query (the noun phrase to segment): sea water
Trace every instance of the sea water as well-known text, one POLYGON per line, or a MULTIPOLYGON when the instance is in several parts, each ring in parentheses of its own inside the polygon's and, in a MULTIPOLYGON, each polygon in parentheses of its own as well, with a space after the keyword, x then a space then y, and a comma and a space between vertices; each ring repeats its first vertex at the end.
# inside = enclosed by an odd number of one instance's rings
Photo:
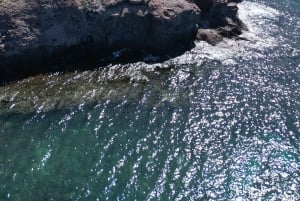
MULTIPOLYGON (((300 33, 300 2, 296 0, 263 0, 259 1, 245 1, 239 5, 241 18, 248 26, 249 30, 241 35, 249 40, 225 40, 215 47, 203 42, 196 43, 196 47, 182 55, 160 63, 148 64, 141 62, 124 65, 112 65, 92 71, 36 76, 0 88, 0 200, 25 201, 58 200, 100 200, 138 200, 190 200, 300 200, 300 33)), ((155 58, 150 55, 144 59, 155 58)))

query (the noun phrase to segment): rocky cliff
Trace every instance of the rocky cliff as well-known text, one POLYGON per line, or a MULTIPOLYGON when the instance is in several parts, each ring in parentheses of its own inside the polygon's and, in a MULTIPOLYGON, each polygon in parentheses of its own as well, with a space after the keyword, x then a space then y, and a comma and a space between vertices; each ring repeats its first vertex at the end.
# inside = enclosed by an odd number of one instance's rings
POLYGON ((195 39, 206 40, 214 44, 221 40, 223 36, 233 36, 240 33, 243 26, 237 17, 237 9, 236 4, 240 0, 0 0, 0 67, 1 71, 0 80, 6 80, 29 74, 61 70, 66 68, 61 64, 71 62, 75 59, 86 59, 92 55, 99 57, 113 51, 124 48, 135 50, 145 50, 155 52, 166 52, 179 46, 188 44, 195 39))

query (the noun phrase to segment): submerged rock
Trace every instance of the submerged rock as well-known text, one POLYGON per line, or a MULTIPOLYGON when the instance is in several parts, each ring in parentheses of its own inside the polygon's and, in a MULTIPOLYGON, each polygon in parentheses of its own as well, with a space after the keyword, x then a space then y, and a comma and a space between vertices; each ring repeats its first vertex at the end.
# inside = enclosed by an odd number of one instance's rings
MULTIPOLYGON (((0 4, 0 67, 1 71, 0 80, 7 80, 43 72, 67 70, 70 63, 97 57, 102 57, 106 54, 122 48, 128 48, 134 50, 145 50, 155 52, 166 52, 182 45, 186 45, 193 41, 197 35, 197 28, 211 28, 224 30, 217 32, 221 35, 229 36, 235 30, 241 31, 241 24, 236 15, 236 1, 223 0, 124 0, 29 0, 25 2, 21 0, 2 0, 0 4)), ((202 35, 199 39, 210 39, 202 35)), ((214 44, 216 41, 207 40, 214 44)), ((211 33, 207 31, 202 33, 211 33)))

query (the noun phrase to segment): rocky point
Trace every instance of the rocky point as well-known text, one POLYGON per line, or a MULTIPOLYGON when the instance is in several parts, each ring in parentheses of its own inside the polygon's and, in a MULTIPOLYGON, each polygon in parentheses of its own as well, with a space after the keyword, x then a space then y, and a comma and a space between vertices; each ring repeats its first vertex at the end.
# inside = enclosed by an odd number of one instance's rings
POLYGON ((1 71, 0 80, 5 81, 39 73, 55 71, 63 71, 69 68, 69 63, 87 60, 93 57, 101 58, 114 51, 125 48, 136 51, 147 51, 159 54, 168 52, 182 46, 189 47, 194 40, 205 40, 212 44, 216 44, 224 37, 237 37, 246 26, 239 19, 237 13, 237 4, 241 0, 25 0, 0 0, 0 67, 1 71))

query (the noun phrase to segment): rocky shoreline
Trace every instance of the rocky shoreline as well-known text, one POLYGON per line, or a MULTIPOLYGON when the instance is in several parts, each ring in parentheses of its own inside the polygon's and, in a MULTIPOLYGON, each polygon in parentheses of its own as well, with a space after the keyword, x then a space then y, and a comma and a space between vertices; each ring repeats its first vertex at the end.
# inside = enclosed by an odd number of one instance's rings
POLYGON ((237 4, 242 0, 29 0, 25 2, 20 0, 0 0, 0 67, 1 71, 0 82, 4 82, 17 79, 31 75, 48 72, 74 70, 72 63, 82 63, 96 58, 97 62, 104 58, 111 56, 114 51, 122 49, 128 49, 135 52, 145 51, 157 54, 164 54, 177 49, 190 47, 194 40, 204 40, 214 45, 221 41, 223 37, 237 37, 246 27, 237 16, 237 4))

